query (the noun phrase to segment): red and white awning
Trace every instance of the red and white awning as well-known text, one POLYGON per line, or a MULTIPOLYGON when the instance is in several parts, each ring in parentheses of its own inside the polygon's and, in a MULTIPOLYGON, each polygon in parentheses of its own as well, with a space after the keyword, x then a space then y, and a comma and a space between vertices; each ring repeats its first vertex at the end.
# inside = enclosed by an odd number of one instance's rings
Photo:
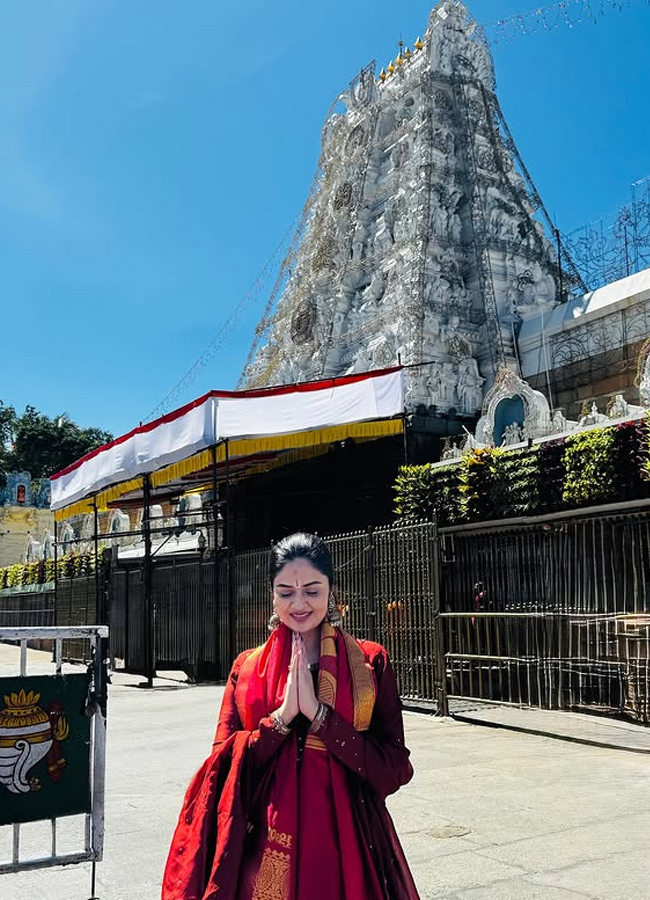
MULTIPOLYGON (((87 455, 51 478, 51 509, 60 510, 97 493, 110 485, 116 485, 174 464, 227 440, 254 439, 259 450, 261 440, 375 420, 390 419, 404 413, 402 367, 327 380, 253 391, 233 392, 213 391, 169 414, 136 429, 87 455)), ((292 443, 284 439, 284 448, 292 443)))

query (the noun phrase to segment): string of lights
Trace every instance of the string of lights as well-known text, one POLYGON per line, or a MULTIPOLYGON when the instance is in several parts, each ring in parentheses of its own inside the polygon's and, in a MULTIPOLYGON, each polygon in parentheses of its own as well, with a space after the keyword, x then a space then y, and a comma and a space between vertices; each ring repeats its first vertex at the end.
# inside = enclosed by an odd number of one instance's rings
POLYGON ((607 14, 613 12, 621 12, 638 5, 650 5, 650 0, 560 0, 560 1, 519 14, 485 23, 481 26, 490 43, 509 42, 521 36, 528 36, 545 31, 551 32, 563 27, 575 27, 585 23, 596 24, 607 14))
POLYGON ((203 368, 214 358, 228 336, 235 328, 239 322, 245 310, 252 305, 263 291, 271 275, 276 271, 285 251, 291 236, 296 229, 297 219, 295 219, 275 249, 262 270, 246 293, 241 299, 216 334, 210 344, 173 388, 145 418, 144 421, 150 421, 164 414, 176 405, 181 397, 196 378, 203 368))

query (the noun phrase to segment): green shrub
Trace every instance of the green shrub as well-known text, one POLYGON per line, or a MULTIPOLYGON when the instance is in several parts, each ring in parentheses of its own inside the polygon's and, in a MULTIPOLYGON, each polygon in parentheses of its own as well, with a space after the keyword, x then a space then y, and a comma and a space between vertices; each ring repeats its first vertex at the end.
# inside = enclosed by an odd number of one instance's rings
POLYGON ((55 563, 54 559, 46 559, 44 565, 44 582, 53 582, 55 579, 55 563))
POLYGON ((560 511, 565 508, 563 498, 563 492, 566 473, 564 460, 565 454, 565 439, 559 439, 541 444, 538 451, 538 473, 540 488, 539 495, 538 512, 542 514, 560 511))
POLYGON ((616 434, 613 426, 569 436, 565 441, 564 464, 566 473, 563 492, 563 502, 570 507, 574 507, 612 502, 616 499, 617 482, 615 464, 615 452, 616 434))
POLYGON ((428 465, 401 466, 395 484, 395 514, 406 522, 413 522, 433 519, 434 513, 441 525, 453 524, 459 517, 458 473, 460 468, 458 464, 435 467, 428 465))
POLYGON ((23 580, 25 576, 25 564, 19 563, 20 564, 15 564, 8 567, 7 583, 7 587, 15 587, 22 586, 24 582, 23 580))
POLYGON ((461 461, 461 468, 459 476, 460 508, 462 519, 467 522, 473 522, 501 518, 507 514, 507 486, 504 479, 501 461, 505 451, 499 448, 487 448, 485 449, 473 449, 465 453, 461 461))
POLYGON ((522 449, 487 448, 468 452, 459 460, 444 466, 421 465, 401 468, 396 483, 396 514, 407 522, 430 519, 434 513, 442 526, 500 518, 517 517, 556 512, 581 506, 638 499, 650 496, 650 416, 646 419, 588 431, 522 449))
POLYGON ((650 492, 650 486, 644 478, 644 468, 648 461, 648 419, 621 423, 615 427, 614 464, 616 476, 616 499, 620 501, 630 500, 647 497, 650 492))
POLYGON ((539 512, 540 500, 540 445, 533 447, 504 452, 499 458, 498 462, 505 487, 505 508, 500 510, 500 517, 516 517, 533 515, 539 512))

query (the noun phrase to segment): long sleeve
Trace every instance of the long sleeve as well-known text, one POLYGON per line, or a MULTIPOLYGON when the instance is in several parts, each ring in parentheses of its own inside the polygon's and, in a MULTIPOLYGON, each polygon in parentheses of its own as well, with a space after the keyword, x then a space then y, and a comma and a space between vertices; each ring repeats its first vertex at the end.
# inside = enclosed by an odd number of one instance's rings
POLYGON ((337 757, 349 770, 369 784, 380 797, 384 798, 412 779, 413 771, 409 758, 410 754, 405 745, 401 703, 397 689, 394 673, 385 650, 381 648, 372 661, 377 680, 378 691, 369 731, 358 731, 335 711, 331 710, 318 736, 324 741, 330 753, 337 757))
MULTIPOLYGON (((233 733, 244 730, 237 710, 235 698, 235 690, 241 666, 251 651, 244 651, 235 661, 229 675, 222 703, 213 746, 215 748, 228 739, 233 733)), ((266 716, 259 721, 258 728, 250 732, 248 742, 249 752, 255 766, 261 766, 268 762, 281 746, 285 737, 273 727, 273 722, 270 716, 266 716)))

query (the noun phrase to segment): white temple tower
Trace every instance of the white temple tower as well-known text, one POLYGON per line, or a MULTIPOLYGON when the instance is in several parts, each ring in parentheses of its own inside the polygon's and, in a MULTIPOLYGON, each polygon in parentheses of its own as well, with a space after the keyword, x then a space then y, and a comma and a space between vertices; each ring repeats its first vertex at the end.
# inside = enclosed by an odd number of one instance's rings
POLYGON ((444 416, 452 409, 462 415, 476 415, 499 369, 518 371, 516 334, 523 317, 558 303, 560 278, 555 250, 535 213, 546 214, 509 133, 496 98, 493 59, 481 32, 462 3, 446 1, 433 8, 425 35, 376 75, 374 62, 363 71, 339 97, 325 123, 318 171, 296 236, 262 321, 241 380, 248 387, 309 380, 405 363, 409 365, 407 401, 411 408, 423 404, 444 416))

